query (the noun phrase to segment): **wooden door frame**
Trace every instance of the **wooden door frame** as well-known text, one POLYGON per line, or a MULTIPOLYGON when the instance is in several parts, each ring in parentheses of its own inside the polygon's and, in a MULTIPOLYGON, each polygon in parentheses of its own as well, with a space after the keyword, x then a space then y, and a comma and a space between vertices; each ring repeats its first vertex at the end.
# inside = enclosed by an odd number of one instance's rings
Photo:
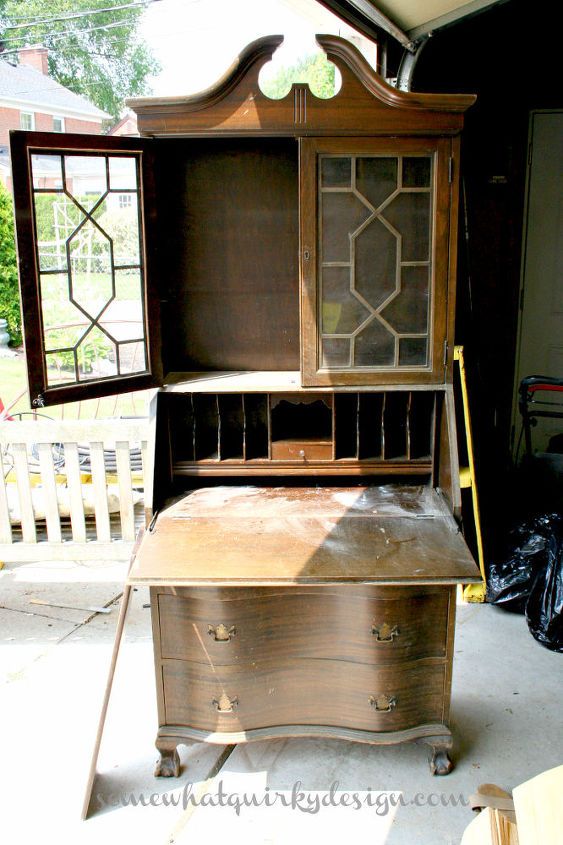
POLYGON ((456 185, 457 171, 454 161, 457 157, 458 145, 449 138, 423 137, 401 138, 362 137, 352 138, 320 138, 310 137, 300 139, 300 303, 301 325, 301 369, 302 385, 307 387, 322 386, 380 384, 443 384, 446 378, 450 341, 453 300, 452 269, 455 273, 455 243, 452 248, 452 238, 457 236, 452 227, 452 190, 456 185), (376 154, 386 152, 397 155, 423 152, 425 148, 435 156, 436 176, 433 187, 434 205, 432 295, 429 318, 432 322, 431 339, 431 363, 428 367, 380 368, 357 370, 321 370, 318 365, 318 337, 317 324, 319 272, 318 261, 317 156, 324 153, 360 154, 372 152, 376 154), (444 249, 439 249, 438 240, 442 243, 444 249), (446 193, 448 202, 444 203, 446 193))
POLYGON ((94 398, 158 386, 162 383, 159 306, 156 290, 157 279, 156 262, 157 255, 155 186, 154 141, 147 139, 80 134, 43 132, 28 132, 19 130, 10 132, 10 147, 12 166, 18 264, 30 403, 34 408, 77 400, 94 398), (141 178, 139 189, 139 208, 143 250, 141 261, 144 297, 144 325, 147 368, 141 373, 48 387, 40 287, 40 271, 38 263, 31 160, 33 154, 64 154, 66 150, 71 154, 98 155, 117 153, 130 153, 138 156, 141 178))
POLYGON ((518 379, 521 350, 524 309, 525 283, 525 276, 528 242, 528 230, 531 174, 533 161, 532 156, 532 148, 535 116, 539 115, 556 114, 563 114, 563 108, 547 108, 545 109, 532 109, 529 113, 528 125, 526 174, 522 224, 521 250, 518 297, 518 311, 513 378, 513 391, 510 436, 510 451, 514 464, 517 465, 520 442, 520 437, 515 433, 523 428, 519 410, 519 383, 518 379))

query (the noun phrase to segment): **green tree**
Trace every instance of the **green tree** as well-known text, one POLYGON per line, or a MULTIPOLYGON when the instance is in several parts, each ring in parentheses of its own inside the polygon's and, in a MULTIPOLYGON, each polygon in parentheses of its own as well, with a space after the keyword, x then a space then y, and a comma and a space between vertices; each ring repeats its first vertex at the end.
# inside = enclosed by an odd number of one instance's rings
POLYGON ((159 71, 159 65, 138 33, 141 16, 147 4, 132 5, 135 0, 33 0, 0 0, 0 43, 7 56, 15 56, 17 48, 39 44, 49 48, 49 73, 58 82, 78 94, 82 94, 99 107, 117 119, 122 111, 124 98, 149 93, 146 77, 159 71), (95 11, 115 7, 105 13, 95 11))
POLYGON ((335 95, 335 65, 327 60, 325 53, 318 53, 301 58, 296 64, 282 69, 270 79, 260 80, 260 86, 265 95, 274 99, 279 99, 286 96, 294 82, 304 82, 308 83, 313 93, 317 96, 323 98, 329 98, 335 95))
POLYGON ((13 344, 18 345, 22 343, 21 326, 21 319, 19 299, 17 263, 14 236, 13 211, 11 196, 0 181, 0 317, 7 320, 9 333, 13 344))

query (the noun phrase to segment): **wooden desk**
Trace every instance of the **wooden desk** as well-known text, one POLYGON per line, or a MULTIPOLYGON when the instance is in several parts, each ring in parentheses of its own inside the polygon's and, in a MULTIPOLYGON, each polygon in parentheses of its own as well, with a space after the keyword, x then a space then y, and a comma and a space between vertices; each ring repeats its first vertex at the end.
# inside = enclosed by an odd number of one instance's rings
POLYGON ((178 745, 189 738, 223 744, 281 736, 336 736, 378 745, 420 739, 432 745, 431 771, 443 775, 450 770, 451 735, 448 725, 455 611, 455 584, 479 581, 477 570, 455 523, 436 491, 422 485, 337 487, 218 487, 197 489, 164 508, 143 541, 129 575, 129 585, 150 585, 159 716, 157 776, 179 774, 178 745))

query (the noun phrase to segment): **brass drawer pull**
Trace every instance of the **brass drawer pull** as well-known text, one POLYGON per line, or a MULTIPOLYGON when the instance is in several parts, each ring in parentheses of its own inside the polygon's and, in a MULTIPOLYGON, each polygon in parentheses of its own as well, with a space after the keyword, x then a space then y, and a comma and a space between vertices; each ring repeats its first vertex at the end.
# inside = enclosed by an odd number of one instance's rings
POLYGON ((228 642, 236 633, 236 627, 231 625, 228 629, 223 623, 216 626, 208 625, 208 634, 214 637, 214 640, 218 642, 228 642))
POLYGON ((400 631, 397 625, 392 626, 387 623, 384 623, 379 626, 373 625, 372 628, 372 634, 374 635, 377 642, 388 643, 393 642, 394 638, 399 636, 400 631))
POLYGON ((229 698, 225 693, 222 693, 219 699, 213 699, 212 702, 218 712, 223 713, 229 713, 234 711, 238 705, 238 697, 229 698))
POLYGON ((390 712, 396 708, 397 704, 397 700, 395 696, 388 696, 384 694, 377 695, 379 696, 371 695, 369 698, 370 705, 374 707, 377 712, 390 712))

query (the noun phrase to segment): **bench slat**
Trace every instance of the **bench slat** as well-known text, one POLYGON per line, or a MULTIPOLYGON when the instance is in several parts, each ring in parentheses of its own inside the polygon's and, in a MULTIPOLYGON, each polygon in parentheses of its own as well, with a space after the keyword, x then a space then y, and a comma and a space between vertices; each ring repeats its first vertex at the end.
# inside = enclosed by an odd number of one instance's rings
POLYGON ((82 493, 78 448, 77 443, 64 442, 65 466, 70 503, 70 511, 73 539, 76 542, 86 542, 86 531, 82 493))
POLYGON ((40 443, 37 447, 38 451, 41 474, 45 513, 47 528, 47 534, 50 542, 58 543, 62 542, 60 517, 58 506, 56 477, 51 444, 40 443))

